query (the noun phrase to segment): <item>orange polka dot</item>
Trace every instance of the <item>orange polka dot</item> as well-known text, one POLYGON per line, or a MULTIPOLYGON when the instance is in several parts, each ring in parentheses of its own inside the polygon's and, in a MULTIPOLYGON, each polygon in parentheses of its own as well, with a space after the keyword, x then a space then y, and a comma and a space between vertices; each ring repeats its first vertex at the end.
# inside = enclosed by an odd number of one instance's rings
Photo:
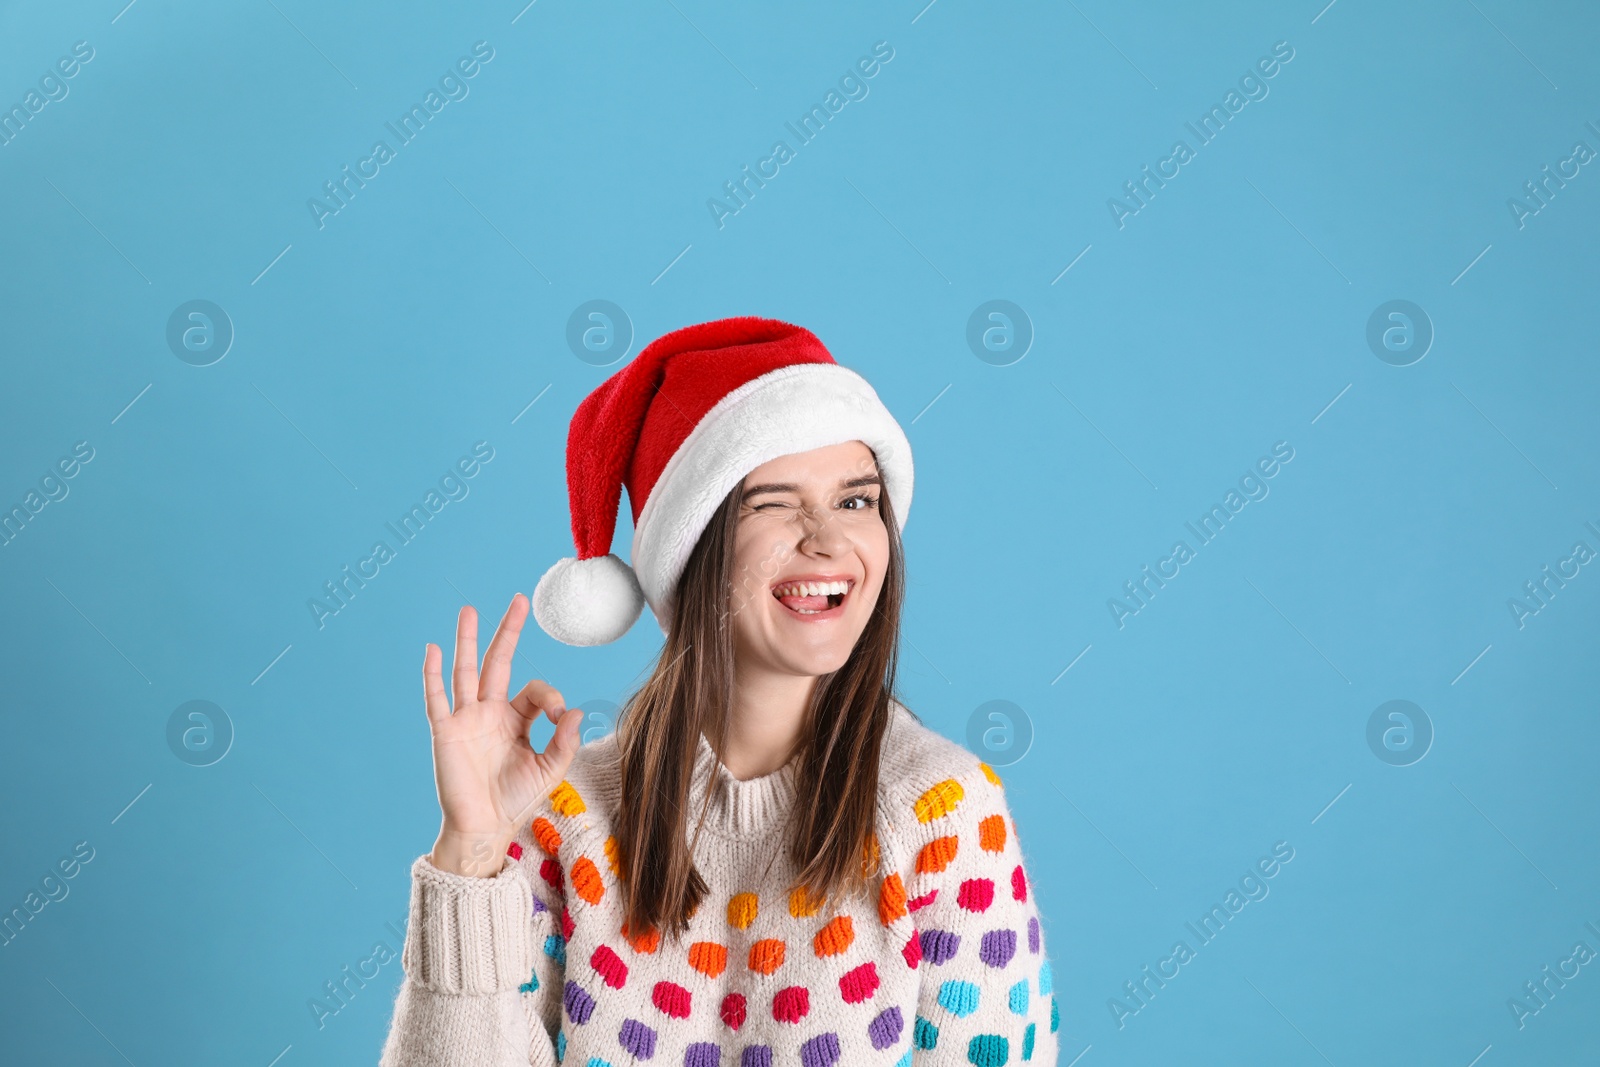
POLYGON ((642 954, 653 954, 658 950, 661 938, 660 931, 653 928, 636 936, 629 932, 628 924, 624 922, 621 929, 621 934, 630 944, 635 951, 642 954))
POLYGON ((957 836, 951 835, 932 840, 919 851, 916 862, 916 873, 937 873, 943 871, 957 855, 959 842, 957 836))
POLYGON ((550 821, 541 815, 533 820, 530 828, 533 839, 542 850, 549 855, 556 856, 562 841, 561 834, 550 821))
POLYGON ((947 779, 932 787, 920 796, 913 805, 913 810, 919 822, 926 823, 949 814, 954 810, 964 797, 964 791, 959 782, 954 779, 947 779))
POLYGON ((880 919, 883 925, 888 926, 909 913, 906 906, 907 895, 899 873, 895 872, 883 880, 880 887, 878 907, 880 919))
POLYGON ((764 975, 770 975, 785 961, 786 943, 779 939, 763 939, 752 944, 749 952, 748 969, 764 975))
POLYGON ((754 920, 758 912, 758 896, 754 893, 745 892, 737 894, 730 899, 727 910, 728 925, 738 929, 748 928, 754 920))
POLYGON ((713 942, 701 941, 690 945, 688 956, 690 965, 696 970, 712 978, 719 976, 726 968, 728 952, 726 946, 713 942))
POLYGON ((604 895, 605 889, 601 875, 596 865, 586 856, 582 856, 574 863, 569 876, 573 887, 578 896, 592 905, 598 904, 604 895))
POLYGON ((993 852, 1003 851, 1007 838, 1007 832, 1004 818, 999 813, 985 818, 979 823, 979 845, 984 851, 993 852))
POLYGON ((813 943, 814 952, 819 957, 836 955, 847 950, 854 941, 853 924, 849 915, 839 915, 823 927, 815 936, 813 943))

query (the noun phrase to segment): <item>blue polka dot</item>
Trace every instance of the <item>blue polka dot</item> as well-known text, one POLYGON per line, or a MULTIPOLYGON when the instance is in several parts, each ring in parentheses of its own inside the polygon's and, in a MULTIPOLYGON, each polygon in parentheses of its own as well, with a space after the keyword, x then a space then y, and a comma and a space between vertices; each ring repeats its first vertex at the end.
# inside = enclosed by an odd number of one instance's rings
POLYGON ((980 989, 972 983, 959 980, 948 980, 941 984, 937 1000, 939 1004, 958 1017, 964 1017, 976 1011, 979 1007, 980 989))
POLYGON ((1009 1008, 1015 1015, 1027 1015, 1029 1002, 1029 983, 1024 979, 1014 984, 1009 991, 1009 1008))

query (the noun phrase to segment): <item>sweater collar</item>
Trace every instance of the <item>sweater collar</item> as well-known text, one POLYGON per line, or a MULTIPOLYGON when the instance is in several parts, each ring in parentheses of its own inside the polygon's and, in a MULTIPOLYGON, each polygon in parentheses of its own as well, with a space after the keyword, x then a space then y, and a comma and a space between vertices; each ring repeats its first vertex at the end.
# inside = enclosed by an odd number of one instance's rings
POLYGON ((766 775, 748 779, 737 779, 720 761, 702 732, 698 737, 693 779, 691 783, 687 816, 689 833, 698 821, 701 803, 709 787, 711 799, 706 818, 706 829, 725 837, 752 838, 772 832, 785 823, 796 796, 796 760, 792 758, 781 768, 766 775))
MULTIPOLYGON (((706 829, 723 837, 741 839, 755 838, 778 831, 787 820, 798 793, 797 760, 793 758, 775 772, 751 779, 738 779, 720 761, 703 732, 698 735, 693 779, 690 786, 687 830, 692 834, 708 784, 712 795, 705 823, 706 829)), ((898 701, 892 699, 890 721, 884 744, 888 752, 906 743, 905 734, 913 717, 910 711, 898 701)))

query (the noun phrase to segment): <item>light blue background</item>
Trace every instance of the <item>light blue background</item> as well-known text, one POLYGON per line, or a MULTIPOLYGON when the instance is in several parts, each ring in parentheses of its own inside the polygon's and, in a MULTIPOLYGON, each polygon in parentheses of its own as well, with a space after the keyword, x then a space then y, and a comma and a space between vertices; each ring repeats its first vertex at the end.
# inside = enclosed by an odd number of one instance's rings
MULTIPOLYGON (((14 1063, 337 1065, 376 1061, 401 973, 395 961, 320 1029, 306 1003, 404 922, 410 861, 430 846, 438 820, 419 678, 424 642, 448 643, 463 599, 493 619, 571 546, 562 462, 567 418, 607 373, 568 349, 567 317, 592 298, 625 308, 640 346, 672 328, 731 314, 764 314, 804 324, 871 381, 911 435, 917 463, 902 681, 909 706, 957 740, 985 701, 1012 700, 1032 723, 1032 749, 1002 767, 1037 891, 1060 996, 1062 1063, 1547 1064, 1600 1058, 1600 964, 1590 963, 1520 1029, 1506 1003, 1581 940, 1600 951, 1596 700, 1600 567, 1589 565, 1520 629, 1506 602, 1581 539, 1600 550, 1594 295, 1600 172, 1589 164, 1519 229, 1506 201, 1600 126, 1594 9, 1578 3, 1038 4, 614 4, 318 5, 296 0, 7 5, 0 17, 0 103, 10 108, 80 39, 95 56, 0 152, 7 225, 0 279, 7 370, 0 505, 9 511, 81 439, 95 456, 0 554, 8 692, 0 910, 9 911, 82 839, 96 855, 0 955, 0 1033, 14 1063), (320 630, 306 605, 480 440, 495 450, 469 489, 320 630), (1119 630, 1106 604, 1279 440, 1295 455, 1219 537, 1119 630), (1121 1029, 1107 1005, 1279 840, 1296 852, 1255 901, 1121 1029), (306 205, 481 39, 495 58, 321 230, 306 205), (829 125, 719 230, 706 205, 881 40, 895 55, 829 125), (1280 40, 1295 57, 1120 230, 1106 205, 1280 40), (167 349, 167 317, 193 298, 222 306, 238 333, 225 359, 196 368, 167 349), (193 768, 167 748, 167 718, 192 698, 223 706, 237 734, 221 762, 193 768), (1392 298, 1422 305, 1437 334, 1419 363, 1392 367, 1366 346, 1367 317, 1392 298), (1367 717, 1391 698, 1423 707, 1437 734, 1421 762, 1391 767, 1366 746, 1367 717), (1020 362, 995 367, 966 346, 967 317, 991 298, 1022 306, 1037 336, 1020 362)), ((617 645, 576 650, 529 629, 515 678, 548 677, 574 702, 622 700, 661 640, 648 615, 617 645)))

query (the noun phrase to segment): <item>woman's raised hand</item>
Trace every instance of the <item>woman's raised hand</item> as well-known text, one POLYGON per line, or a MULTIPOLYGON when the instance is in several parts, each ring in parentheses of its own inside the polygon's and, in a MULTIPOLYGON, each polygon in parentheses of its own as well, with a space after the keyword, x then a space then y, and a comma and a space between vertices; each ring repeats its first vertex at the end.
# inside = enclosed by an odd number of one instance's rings
POLYGON ((441 678, 442 652, 436 644, 426 644, 424 665, 425 709, 431 727, 436 784, 443 818, 430 861, 441 870, 474 877, 492 877, 500 873, 510 841, 541 799, 560 783, 580 745, 581 710, 567 709, 561 693, 541 680, 530 681, 515 697, 507 698, 513 652, 530 607, 526 596, 516 593, 488 648, 480 680, 477 662, 477 611, 468 605, 459 613, 452 680, 453 712, 441 678), (529 740, 529 729, 542 713, 549 716, 557 728, 544 752, 535 751, 529 740))

